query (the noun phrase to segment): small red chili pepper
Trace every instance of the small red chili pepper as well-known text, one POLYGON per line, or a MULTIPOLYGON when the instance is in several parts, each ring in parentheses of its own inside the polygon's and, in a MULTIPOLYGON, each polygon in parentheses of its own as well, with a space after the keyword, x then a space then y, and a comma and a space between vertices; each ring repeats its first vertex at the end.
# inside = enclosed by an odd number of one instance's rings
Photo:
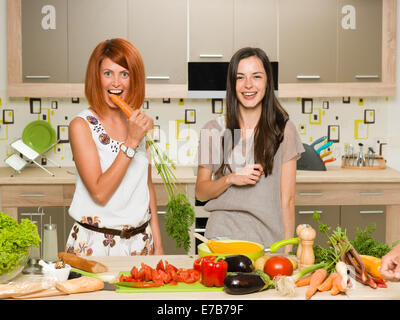
POLYGON ((214 286, 219 287, 223 286, 223 283, 226 276, 228 265, 226 261, 225 262, 223 257, 213 257, 213 260, 209 259, 203 259, 201 266, 201 283, 206 286, 210 287, 214 286))

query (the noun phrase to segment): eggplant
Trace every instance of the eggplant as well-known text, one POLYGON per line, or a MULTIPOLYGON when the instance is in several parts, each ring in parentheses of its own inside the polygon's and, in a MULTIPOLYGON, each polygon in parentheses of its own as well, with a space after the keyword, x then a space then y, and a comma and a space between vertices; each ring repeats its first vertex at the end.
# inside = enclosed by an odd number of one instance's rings
POLYGON ((244 255, 232 255, 224 257, 226 262, 227 262, 228 266, 227 272, 252 272, 254 268, 252 260, 248 257, 244 255))
POLYGON ((231 273, 226 276, 224 282, 224 291, 229 294, 235 295, 248 294, 265 290, 266 289, 275 287, 275 282, 270 279, 268 275, 263 272, 258 270, 259 271, 249 273, 247 272, 241 272, 231 273))

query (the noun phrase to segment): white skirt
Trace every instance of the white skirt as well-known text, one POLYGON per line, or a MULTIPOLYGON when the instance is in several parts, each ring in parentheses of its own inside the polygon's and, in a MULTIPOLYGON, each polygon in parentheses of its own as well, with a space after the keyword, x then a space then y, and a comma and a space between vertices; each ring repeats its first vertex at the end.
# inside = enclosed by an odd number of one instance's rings
POLYGON ((70 253, 74 253, 78 256, 124 256, 147 255, 153 254, 154 250, 152 233, 150 225, 147 226, 144 232, 137 234, 129 239, 121 238, 119 236, 107 234, 90 230, 83 227, 77 223, 75 223, 72 228, 67 241, 65 251, 70 253))

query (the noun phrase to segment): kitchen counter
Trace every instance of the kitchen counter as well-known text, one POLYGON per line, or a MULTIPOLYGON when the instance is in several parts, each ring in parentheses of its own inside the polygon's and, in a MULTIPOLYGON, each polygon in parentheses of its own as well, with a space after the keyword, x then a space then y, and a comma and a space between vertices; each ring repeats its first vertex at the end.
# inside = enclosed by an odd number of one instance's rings
MULTIPOLYGON (((372 182, 377 183, 400 183, 400 172, 394 169, 387 167, 386 169, 378 170, 344 169, 340 167, 329 166, 327 171, 297 171, 296 178, 296 183, 368 183, 372 182)), ((43 170, 37 167, 30 167, 24 168, 20 174, 16 173, 11 167, 0 167, 0 185, 13 184, 74 184, 76 167, 64 167, 60 168, 54 167, 46 167, 56 175, 51 176, 43 170)), ((174 172, 175 176, 181 183, 194 184, 196 181, 196 176, 192 167, 188 166, 180 166, 174 172)), ((158 184, 163 182, 154 167, 152 172, 153 182, 158 184)))
MULTIPOLYGON (((249 299, 266 300, 282 300, 286 299, 301 300, 305 300, 305 295, 306 287, 296 288, 296 295, 293 297, 281 296, 273 289, 246 295, 230 295, 223 292, 156 292, 145 292, 145 288, 142 293, 120 293, 104 290, 88 293, 75 294, 50 297, 44 299, 65 300, 170 300, 245 300, 249 299)), ((118 257, 95 257, 95 260, 104 263, 110 270, 104 274, 118 275, 119 271, 128 271, 134 266, 140 267, 141 261, 152 267, 156 266, 157 262, 161 259, 165 260, 179 268, 192 268, 194 260, 197 256, 179 255, 168 255, 166 256, 140 256, 118 257)), ((388 287, 374 289, 356 282, 354 288, 348 289, 346 294, 332 296, 327 292, 319 292, 312 297, 312 300, 379 300, 400 300, 400 282, 391 282, 387 282, 388 287)), ((34 277, 40 278, 43 276, 24 275, 20 275, 13 281, 20 282, 28 279, 32 281, 34 277)))
MULTIPOLYGON (((400 238, 400 172, 391 168, 379 170, 344 169, 339 167, 329 166, 327 171, 297 171, 295 201, 295 206, 309 206, 313 211, 316 206, 374 206, 379 205, 386 207, 386 243, 390 244, 400 238)), ((9 167, 0 167, 0 209, 17 219, 19 207, 52 207, 69 206, 72 200, 75 188, 76 167, 47 167, 54 173, 54 177, 37 167, 27 167, 19 174, 9 167)), ((177 167, 174 174, 190 196, 189 200, 194 202, 194 193, 196 178, 194 167, 177 167)), ((167 205, 168 199, 162 180, 153 167, 152 177, 157 197, 157 205, 161 207, 167 205)), ((200 206, 195 206, 196 217, 208 217, 209 213, 200 206)))

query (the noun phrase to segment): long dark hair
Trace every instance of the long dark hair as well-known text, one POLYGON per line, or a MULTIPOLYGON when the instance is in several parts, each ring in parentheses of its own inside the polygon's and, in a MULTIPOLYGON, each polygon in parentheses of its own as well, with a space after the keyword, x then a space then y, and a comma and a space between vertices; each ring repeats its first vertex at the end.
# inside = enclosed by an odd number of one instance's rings
MULTIPOLYGON (((227 108, 225 120, 228 132, 230 137, 234 137, 234 129, 240 129, 239 120, 239 102, 236 93, 236 84, 238 65, 241 60, 249 57, 256 56, 261 60, 267 75, 267 86, 265 95, 262 100, 262 109, 260 119, 254 130, 254 159, 256 163, 260 163, 263 167, 265 176, 272 174, 274 157, 283 139, 285 125, 289 118, 288 114, 281 105, 275 95, 272 66, 265 52, 261 49, 257 48, 246 47, 237 51, 231 58, 228 69, 226 95, 226 104, 227 108)), ((217 171, 215 175, 223 175, 227 167, 231 171, 230 165, 223 162, 221 166, 217 171)), ((224 146, 226 135, 222 139, 222 146, 224 146)), ((236 142, 230 144, 233 150, 236 142)))

